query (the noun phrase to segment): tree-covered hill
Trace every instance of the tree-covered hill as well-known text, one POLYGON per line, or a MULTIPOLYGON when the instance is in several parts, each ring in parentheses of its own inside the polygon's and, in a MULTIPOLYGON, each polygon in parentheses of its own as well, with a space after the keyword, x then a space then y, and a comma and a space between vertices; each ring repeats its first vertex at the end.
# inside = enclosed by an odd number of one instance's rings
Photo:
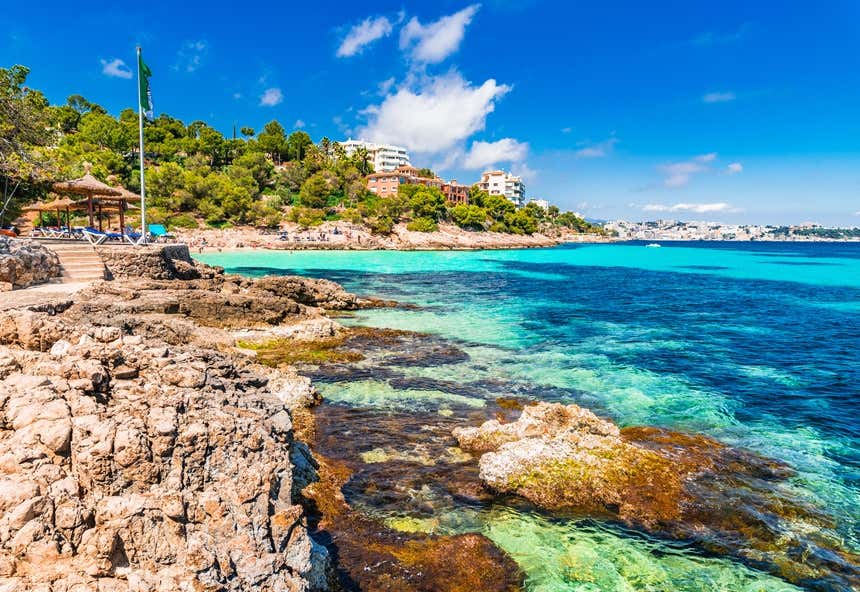
MULTIPOLYGON (((563 227, 586 233, 602 231, 580 218, 552 207, 547 212, 532 204, 518 211, 506 198, 471 189, 469 205, 450 206, 438 189, 421 186, 402 186, 398 196, 380 198, 366 189, 365 176, 373 171, 367 153, 361 150, 348 157, 340 145, 325 137, 316 143, 302 130, 287 131, 274 119, 259 130, 241 126, 238 138, 227 137, 203 121, 183 122, 164 113, 144 125, 148 220, 175 227, 220 226, 232 224, 249 224, 274 227, 286 219, 310 227, 327 220, 343 219, 364 224, 377 233, 388 233, 397 222, 407 222, 411 230, 431 231, 442 221, 449 221, 468 229, 530 234, 547 227, 563 227)), ((0 70, 0 189, 2 193, 0 225, 15 218, 23 205, 46 198, 52 181, 80 176, 89 162, 95 176, 139 192, 138 113, 128 108, 115 117, 99 105, 79 95, 69 96, 65 104, 51 105, 42 93, 25 85, 29 70, 22 65, 0 70)))

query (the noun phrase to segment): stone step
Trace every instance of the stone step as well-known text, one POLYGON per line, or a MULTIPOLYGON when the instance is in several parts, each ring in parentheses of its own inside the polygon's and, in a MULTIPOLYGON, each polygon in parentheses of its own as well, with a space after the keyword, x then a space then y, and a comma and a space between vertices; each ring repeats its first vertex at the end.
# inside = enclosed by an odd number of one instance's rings
POLYGON ((101 262, 99 259, 90 257, 75 257, 69 258, 63 257, 62 260, 63 264, 78 264, 82 263, 101 264, 101 262))
POLYGON ((65 265, 61 268, 67 273, 73 275, 85 273, 104 273, 104 265, 65 265))
POLYGON ((64 274, 60 277, 67 278, 75 279, 82 278, 104 278, 104 272, 85 272, 87 273, 64 274))
POLYGON ((94 281, 104 279, 106 274, 105 265, 99 254, 92 246, 79 243, 54 243, 47 246, 57 254, 62 270, 61 281, 65 283, 94 281))

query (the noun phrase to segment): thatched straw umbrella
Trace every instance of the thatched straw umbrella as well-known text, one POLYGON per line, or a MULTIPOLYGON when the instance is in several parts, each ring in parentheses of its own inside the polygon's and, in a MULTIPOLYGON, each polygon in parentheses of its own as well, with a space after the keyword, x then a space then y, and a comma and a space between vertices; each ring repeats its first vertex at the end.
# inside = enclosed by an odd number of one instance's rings
POLYGON ((44 226, 43 212, 47 211, 45 202, 37 202, 30 205, 23 208, 22 207, 22 211, 27 212, 39 212, 39 226, 44 226))
POLYGON ((60 225, 61 218, 60 214, 62 209, 66 211, 66 226, 69 227, 69 213, 71 208, 79 208, 82 204, 66 197, 62 198, 57 197, 52 201, 43 205, 45 211, 55 210, 57 214, 58 225, 60 225))
POLYGON ((92 165, 88 163, 84 163, 85 175, 78 179, 54 183, 53 187, 55 191, 83 195, 87 198, 89 225, 93 226, 93 198, 97 196, 119 196, 120 194, 118 190, 102 182, 96 178, 90 173, 92 165))
POLYGON ((120 225, 120 230, 121 234, 125 234, 125 223, 124 212, 128 207, 131 202, 140 202, 142 197, 118 185, 117 185, 113 188, 120 192, 120 196, 108 196, 104 198, 105 201, 110 200, 114 200, 119 203, 120 225))
POLYGON ((99 198, 93 200, 93 205, 95 213, 99 220, 99 230, 103 232, 103 221, 106 217, 108 227, 110 227, 111 217, 112 213, 118 213, 120 220, 120 234, 125 235, 124 224, 124 216, 126 211, 130 209, 136 209, 135 207, 123 201, 121 202, 114 198, 99 198))

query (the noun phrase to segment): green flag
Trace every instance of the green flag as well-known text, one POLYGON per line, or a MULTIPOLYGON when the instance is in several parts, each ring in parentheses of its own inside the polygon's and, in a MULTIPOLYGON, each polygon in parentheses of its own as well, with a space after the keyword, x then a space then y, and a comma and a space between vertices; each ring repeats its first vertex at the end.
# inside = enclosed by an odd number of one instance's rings
POLYGON ((152 74, 151 70, 144 62, 142 58, 142 53, 138 49, 139 85, 139 105, 147 119, 152 120, 154 117, 154 110, 149 79, 152 74))

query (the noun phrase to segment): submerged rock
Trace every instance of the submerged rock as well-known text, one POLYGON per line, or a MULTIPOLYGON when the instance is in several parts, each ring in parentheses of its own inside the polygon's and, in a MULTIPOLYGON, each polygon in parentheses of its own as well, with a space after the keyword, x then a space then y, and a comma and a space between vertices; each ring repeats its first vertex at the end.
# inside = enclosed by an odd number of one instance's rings
POLYGON ((312 524, 318 537, 329 540, 337 556, 337 572, 340 585, 344 590, 416 592, 470 592, 480 590, 499 592, 514 592, 522 590, 523 575, 513 560, 486 537, 479 534, 444 536, 421 534, 415 529, 397 529, 362 515, 351 508, 343 496, 342 489, 350 477, 351 470, 343 463, 320 457, 319 478, 305 489, 305 495, 312 505, 312 524))
POLYGON ((735 554, 755 566, 766 568, 790 581, 815 589, 848 590, 860 585, 860 561, 826 533, 832 524, 828 517, 796 498, 782 483, 792 472, 785 466, 747 451, 733 449, 711 438, 648 427, 623 429, 575 405, 542 403, 526 406, 517 420, 506 424, 492 419, 479 427, 457 428, 453 432, 464 450, 482 454, 479 462, 481 479, 495 491, 521 495, 544 509, 572 511, 617 519, 629 525, 668 536, 694 540, 709 550, 735 554))

